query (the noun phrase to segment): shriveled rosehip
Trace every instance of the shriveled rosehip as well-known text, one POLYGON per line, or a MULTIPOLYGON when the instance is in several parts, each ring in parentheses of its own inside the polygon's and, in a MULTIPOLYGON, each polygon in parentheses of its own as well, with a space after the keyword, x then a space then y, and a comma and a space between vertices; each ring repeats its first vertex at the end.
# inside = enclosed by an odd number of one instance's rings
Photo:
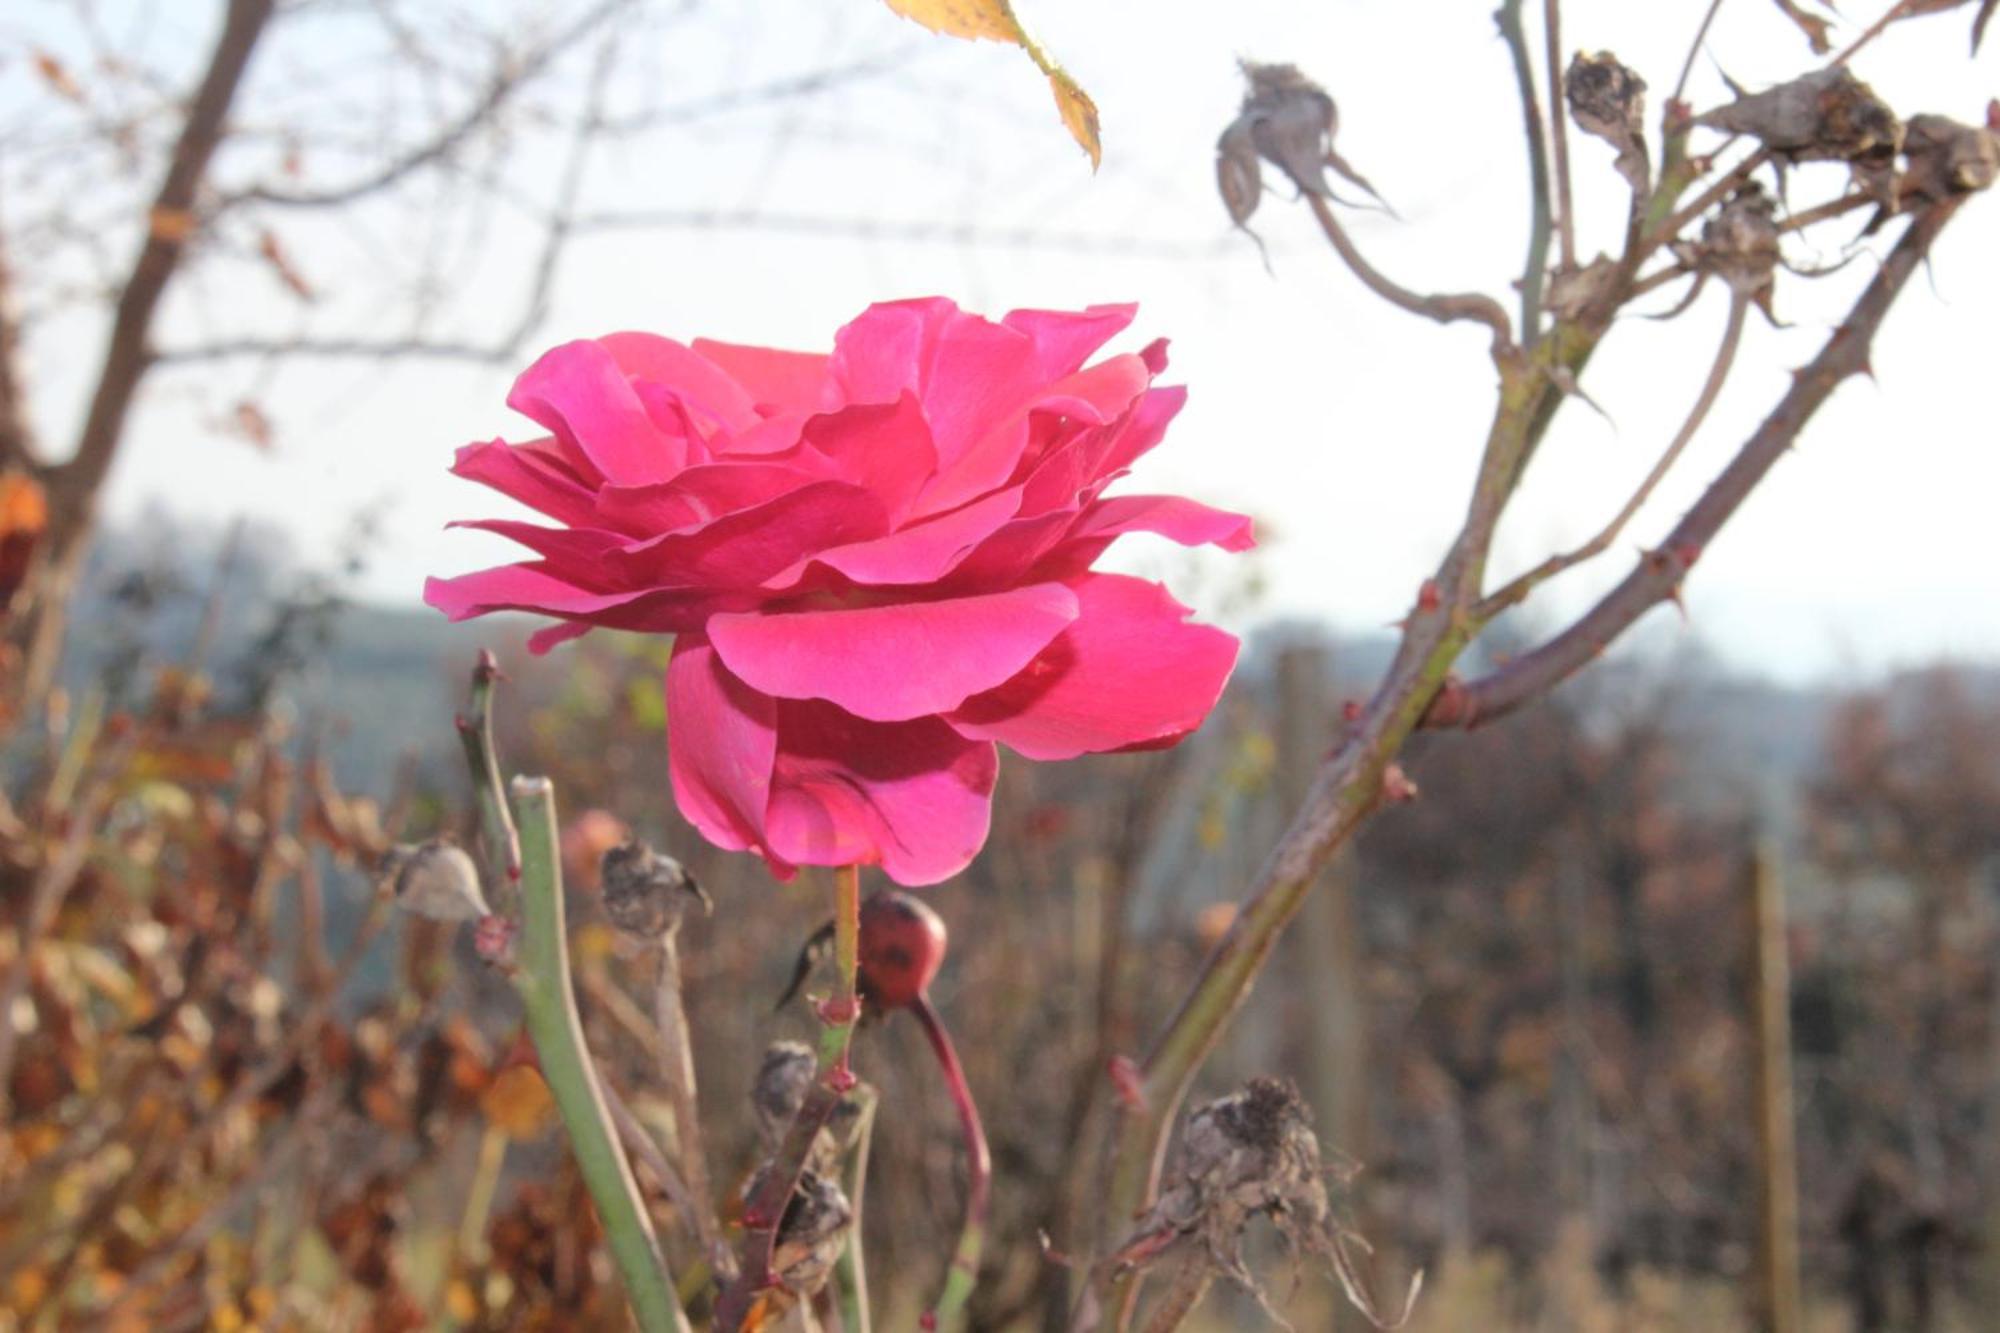
POLYGON ((868 1008, 884 1012, 908 1006, 924 994, 942 965, 947 947, 947 928, 940 916, 920 900, 904 892, 888 891, 874 894, 864 903, 860 912, 858 990, 868 1008))

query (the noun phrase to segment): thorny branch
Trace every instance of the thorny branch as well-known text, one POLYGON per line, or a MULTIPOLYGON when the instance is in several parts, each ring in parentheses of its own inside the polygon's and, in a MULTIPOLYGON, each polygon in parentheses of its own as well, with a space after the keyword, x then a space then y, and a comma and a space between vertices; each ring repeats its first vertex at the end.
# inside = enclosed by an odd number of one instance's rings
MULTIPOLYGON (((1156 1198, 1169 1132, 1195 1077, 1217 1044, 1327 860, 1375 809, 1414 790, 1392 778, 1403 744, 1420 727, 1461 727, 1499 715, 1547 691, 1594 657, 1651 606, 1673 595, 1687 569, 1844 377, 1866 369, 1869 344, 1884 315, 1963 198, 1992 184, 1994 173, 1974 164, 1940 180, 1928 196, 1905 190, 1900 203, 1916 216, 1841 328, 1668 539, 1592 611, 1544 646, 1468 685, 1452 676, 1452 666, 1479 631, 1484 571, 1495 528, 1530 458, 1574 381, 1637 288, 1658 285, 1680 265, 1640 284, 1636 273, 1644 253, 1680 238, 1659 223, 1674 217, 1678 197, 1707 167, 1685 151, 1693 119, 1676 103, 1666 108, 1666 155, 1655 178, 1638 155, 1634 111, 1643 84, 1608 56, 1585 61, 1594 99, 1589 129, 1617 145, 1634 199, 1623 256, 1594 263, 1546 336, 1521 350, 1507 336, 1505 316, 1488 296, 1422 297, 1390 282, 1363 262, 1323 199, 1308 193, 1308 202, 1340 257, 1390 304, 1444 322, 1468 318, 1494 326, 1499 399, 1461 530, 1404 621, 1398 653, 1372 699, 1354 716, 1196 981, 1148 1055, 1114 1130, 1104 1216, 1114 1228, 1156 1198)), ((1074 1309, 1074 1329, 1127 1328, 1137 1308, 1138 1280, 1113 1257, 1092 1267, 1089 1288, 1074 1309)), ((1740 340, 1742 311, 1733 307, 1732 327, 1684 436, 1700 423, 1740 340)), ((1764 291, 1747 273, 1718 267, 1738 301, 1764 291)), ((1777 231, 1766 211, 1761 253, 1774 262, 1777 231)), ((1692 268, 1718 263, 1698 250, 1682 262, 1692 268)), ((1685 441, 1677 439, 1663 462, 1669 468, 1685 441)), ((1939 134, 1977 133, 1946 122, 1939 134)), ((1718 201, 1743 183, 1739 177, 1714 196, 1718 201)), ((1235 215, 1226 172, 1222 190, 1235 215)))
POLYGON ((1483 599, 1474 607, 1474 619, 1483 622, 1525 599, 1535 587, 1606 551, 1672 468, 1707 416, 1729 375, 1741 338, 1751 298, 1746 294, 1732 293, 1724 333, 1704 385, 1681 427, 1642 482, 1608 524, 1592 539, 1571 551, 1551 557, 1483 599))
POLYGON ((1647 610, 1675 595, 1688 570, 1771 467, 1789 450, 1806 423, 1847 377, 1868 372, 1871 343, 1886 313, 1962 200, 1951 200, 1930 206, 1911 222, 1842 325, 1836 328, 1813 361, 1796 373, 1789 391, 1734 458, 1654 552, 1647 553, 1630 575, 1579 620, 1540 647, 1439 698, 1450 702, 1425 725, 1464 726, 1497 718, 1538 697, 1592 661, 1647 610))
POLYGON ((1523 0, 1504 0, 1495 18, 1512 55, 1521 106, 1530 167, 1531 221, 1526 262, 1520 282, 1521 304, 1520 341, 1531 347, 1541 334, 1543 288, 1548 266, 1548 253, 1551 234, 1551 188, 1548 150, 1544 139, 1545 123, 1537 92, 1535 75, 1522 16, 1523 0))

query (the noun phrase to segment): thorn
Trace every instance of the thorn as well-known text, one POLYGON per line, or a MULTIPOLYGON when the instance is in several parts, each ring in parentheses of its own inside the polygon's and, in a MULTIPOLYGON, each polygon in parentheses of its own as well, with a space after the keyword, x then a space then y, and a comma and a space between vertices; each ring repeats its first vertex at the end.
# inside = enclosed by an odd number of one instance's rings
POLYGON ((1672 553, 1681 564, 1684 570, 1693 568, 1704 552, 1701 544, 1694 542, 1681 542, 1669 548, 1672 553))
POLYGON ((1417 602, 1417 610, 1421 613, 1433 613, 1441 607, 1441 594, 1434 579, 1426 578, 1420 586, 1417 602))
POLYGON ((1680 99, 1668 99, 1663 110, 1663 126, 1669 134, 1684 132, 1692 127, 1693 115, 1691 104, 1680 99))
POLYGON ((825 1025, 833 1027, 847 1026, 855 1022, 859 1015, 860 1007, 858 1001, 851 996, 830 998, 819 1002, 814 1006, 816 1014, 825 1025))
POLYGON ((1343 721, 1350 724, 1358 723, 1362 718, 1364 709, 1362 703, 1356 699, 1348 699, 1343 702, 1341 709, 1343 721))
POLYGON ((454 724, 458 731, 462 732, 468 732, 472 730, 472 724, 469 718, 465 715, 461 713, 455 715, 454 724))
POLYGON ((1134 1114, 1145 1114, 1148 1105, 1145 1093, 1143 1076, 1136 1062, 1123 1055, 1115 1055, 1107 1063, 1107 1072, 1113 1083, 1117 1097, 1125 1109, 1134 1114))
POLYGON ((832 1092, 843 1096, 854 1089, 859 1081, 844 1059, 828 1071, 825 1080, 826 1085, 832 1092))
POLYGON ((1407 775, 1400 764, 1391 762, 1384 771, 1381 786, 1382 798, 1386 804, 1401 804, 1415 801, 1419 794, 1419 788, 1407 775))
POLYGON ((927 1310, 920 1316, 919 1327, 926 1333, 934 1333, 939 1324, 935 1310, 927 1310))
POLYGON ((504 970, 512 968, 515 958, 515 950, 518 928, 512 920, 497 914, 489 914, 479 919, 475 926, 473 939, 476 954, 484 962, 504 970))
POLYGON ((1689 623, 1691 618, 1682 595, 1683 585, 1677 582, 1670 589, 1666 595, 1666 599, 1672 602, 1681 615, 1684 624, 1689 623))

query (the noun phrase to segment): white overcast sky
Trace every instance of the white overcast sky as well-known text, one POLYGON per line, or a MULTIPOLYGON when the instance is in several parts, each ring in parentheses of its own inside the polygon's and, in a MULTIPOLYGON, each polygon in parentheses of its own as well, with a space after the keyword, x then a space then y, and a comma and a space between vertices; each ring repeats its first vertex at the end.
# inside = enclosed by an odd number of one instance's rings
MULTIPOLYGON (((1133 341, 1166 334, 1191 405, 1135 484, 1247 509, 1264 521, 1265 610, 1374 629, 1399 617, 1457 522, 1492 398, 1483 337, 1468 328, 1444 330, 1373 301, 1324 249, 1305 211, 1272 192, 1256 219, 1275 272, 1228 229, 1213 187, 1213 143, 1241 96, 1235 58, 1294 61, 1337 97, 1341 147, 1402 214, 1354 213, 1351 230, 1382 268, 1415 288, 1485 288, 1509 302, 1526 235, 1519 111, 1489 0, 1022 0, 1018 8, 1100 104, 1106 155, 1096 176, 1058 128, 1041 81, 1018 50, 932 39, 870 0, 761 0, 678 25, 650 65, 687 97, 882 53, 915 51, 907 68, 780 108, 718 118, 598 166, 589 193, 597 207, 741 208, 851 220, 942 222, 1102 239, 1097 250, 858 240, 769 230, 684 229, 598 238, 569 251, 540 345, 625 328, 814 348, 870 300, 942 292, 979 311, 1136 299, 1143 308, 1133 341)), ((1880 383, 1850 382, 1702 562, 1687 592, 1693 633, 1733 665, 1790 679, 1827 678, 1936 658, 2000 659, 2000 581, 1994 513, 2000 468, 1991 398, 2000 323, 2000 203, 1983 199, 1962 214, 1892 316, 1874 359, 1880 383)), ((153 505, 219 519, 246 512, 284 526, 310 555, 327 553, 356 509, 381 512, 366 594, 413 602, 424 578, 511 558, 504 542, 441 529, 449 519, 504 513, 505 504, 443 472, 455 445, 525 428, 502 407, 508 374, 428 365, 294 369, 261 391, 281 436, 269 455, 196 427, 162 386, 114 482, 115 515, 153 505)), ((1593 533, 1650 464, 1699 386, 1722 323, 1724 296, 1713 290, 1678 323, 1622 325, 1590 368, 1584 386, 1613 421, 1577 405, 1563 415, 1500 535, 1500 574, 1593 533)), ((1873 268, 1865 256, 1833 279, 1780 283, 1781 332, 1753 323, 1738 374, 1681 468, 1615 553, 1551 591, 1532 614, 1549 625, 1624 574, 1635 546, 1662 533, 1769 406, 1873 268)), ((2000 85, 2000 32, 1968 61, 1969 11, 1907 24, 1857 59, 1857 70, 1899 109, 1977 120, 2000 85)), ((1652 84, 1651 125, 1706 3, 1575 0, 1565 7, 1566 49, 1613 49, 1652 84)), ((1812 58, 1771 0, 1728 0, 1691 86, 1698 107, 1724 99, 1719 69, 1752 88, 1804 70, 1812 58)), ((1585 254, 1613 243, 1623 208, 1605 145, 1573 138, 1585 254)), ((337 290, 352 252, 292 242, 297 261, 320 285, 337 290)), ((1826 198, 1839 178, 1806 173, 1793 181, 1794 204, 1826 198)), ((1859 216, 1828 228, 1818 257, 1836 259, 1859 216)), ((96 342, 80 332, 57 359, 80 365, 96 342)), ((1842 11, 1865 20, 1889 0, 1851 0, 1842 11)), ((173 5, 197 37, 207 5, 173 5)), ((1662 611, 1650 640, 1686 634, 1662 611)), ((81 396, 57 367, 50 388, 81 396)))

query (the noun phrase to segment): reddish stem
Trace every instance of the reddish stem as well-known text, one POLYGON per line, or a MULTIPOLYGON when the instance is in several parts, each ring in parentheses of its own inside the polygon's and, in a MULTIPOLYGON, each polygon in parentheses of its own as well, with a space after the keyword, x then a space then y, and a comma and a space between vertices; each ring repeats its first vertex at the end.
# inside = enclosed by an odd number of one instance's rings
POLYGON ((945 1290, 936 1312, 943 1320, 954 1316, 976 1282, 980 1255, 983 1245, 991 1179, 991 1157, 979 1113, 949 1033, 927 995, 919 995, 909 1006, 919 1022, 939 1064, 960 1122, 967 1154, 968 1187, 963 1225, 945 1290))

